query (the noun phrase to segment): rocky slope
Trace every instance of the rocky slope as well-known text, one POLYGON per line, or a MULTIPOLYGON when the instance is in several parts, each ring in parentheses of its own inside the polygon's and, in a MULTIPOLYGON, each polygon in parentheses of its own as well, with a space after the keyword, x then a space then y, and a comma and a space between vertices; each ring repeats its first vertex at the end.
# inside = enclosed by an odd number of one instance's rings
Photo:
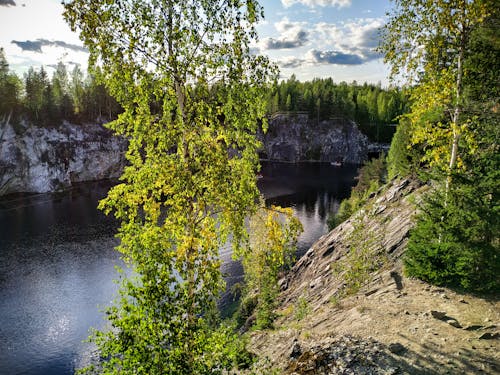
POLYGON ((56 191, 69 186, 75 182, 95 180, 118 177, 124 165, 124 152, 126 148, 126 142, 122 139, 112 136, 110 131, 97 124, 76 125, 65 122, 60 126, 56 128, 44 128, 21 124, 15 127, 8 123, 0 126, 0 195, 16 192, 27 192, 34 193, 56 191))
POLYGON ((261 358, 259 372, 273 368, 284 374, 497 374, 500 370, 500 351, 498 327, 500 320, 500 305, 498 301, 460 294, 446 288, 434 287, 420 281, 406 278, 402 272, 401 256, 404 251, 415 210, 414 205, 425 189, 408 180, 394 182, 389 188, 374 195, 364 210, 318 240, 281 282, 282 290, 276 329, 268 331, 255 331, 250 333, 250 349, 261 358))
POLYGON ((358 164, 367 159, 368 153, 373 146, 369 142, 367 137, 361 133, 355 122, 341 118, 322 121, 310 119, 308 114, 304 113, 289 114, 285 113, 277 113, 269 121, 269 128, 267 133, 261 136, 264 145, 264 149, 261 156, 265 159, 280 161, 294 162, 311 160, 327 162, 341 162, 358 164))

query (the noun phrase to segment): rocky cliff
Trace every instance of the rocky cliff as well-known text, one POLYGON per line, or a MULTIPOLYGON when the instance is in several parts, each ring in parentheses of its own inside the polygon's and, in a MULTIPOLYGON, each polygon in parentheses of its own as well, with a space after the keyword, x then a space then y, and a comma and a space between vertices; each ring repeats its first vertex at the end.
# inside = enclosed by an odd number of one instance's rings
MULTIPOLYGON (((50 192, 65 188, 76 182, 118 177, 123 167, 126 142, 122 139, 115 137, 107 130, 100 125, 94 124, 77 125, 64 122, 61 126, 54 128, 41 128, 24 123, 14 126, 10 124, 0 124, 0 195, 16 192, 50 192)), ((274 115, 270 120, 268 133, 259 135, 264 145, 261 158, 277 161, 293 162, 314 160, 315 161, 351 163, 358 164, 366 160, 370 151, 379 151, 378 145, 370 144, 367 137, 361 133, 354 122, 342 118, 320 121, 309 118, 308 114, 300 113, 289 114, 282 113, 274 115)))
POLYGON ((326 235, 320 238, 281 281, 282 291, 274 330, 250 332, 250 349, 261 358, 258 371, 264 373, 272 368, 281 374, 461 374, 500 374, 500 351, 498 327, 500 323, 500 303, 494 298, 485 299, 430 285, 403 275, 401 257, 404 252, 415 209, 415 202, 419 200, 427 187, 422 187, 408 180, 394 182, 374 195, 364 209, 326 235))
POLYGON ((64 122, 61 126, 54 128, 44 128, 32 126, 25 123, 14 126, 8 123, 0 126, 0 195, 16 192, 28 192, 32 193, 56 191, 67 187, 76 182, 95 180, 118 177, 121 173, 124 163, 124 152, 126 148, 126 142, 122 139, 112 136, 111 132, 100 125, 95 124, 77 125, 64 122))
POLYGON ((360 164, 367 159, 370 146, 368 138, 360 132, 355 122, 341 118, 321 121, 310 119, 307 113, 278 113, 270 118, 268 132, 261 136, 264 145, 264 149, 261 155, 264 159, 293 162, 313 160, 327 162, 340 162, 360 164))

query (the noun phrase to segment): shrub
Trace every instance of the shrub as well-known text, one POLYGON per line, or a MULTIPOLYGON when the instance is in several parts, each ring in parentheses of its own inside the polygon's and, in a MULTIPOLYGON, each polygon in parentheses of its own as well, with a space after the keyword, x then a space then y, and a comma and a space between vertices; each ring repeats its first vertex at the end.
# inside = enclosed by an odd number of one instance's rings
POLYGON ((335 276, 342 278, 345 287, 336 295, 336 299, 355 294, 371 279, 371 273, 383 267, 387 263, 387 258, 385 254, 381 254, 376 252, 380 244, 378 239, 373 234, 369 232, 367 227, 361 220, 357 220, 354 224, 354 229, 346 241, 350 244, 350 250, 344 257, 333 264, 332 270, 335 276))
POLYGON ((356 185, 352 190, 349 198, 342 201, 336 214, 330 216, 327 221, 330 230, 334 228, 351 216, 354 213, 364 204, 370 195, 372 193, 378 190, 386 181, 387 170, 386 169, 385 154, 382 154, 379 158, 368 161, 360 168, 357 179, 358 181, 356 185))
POLYGON ((279 292, 278 280, 280 273, 289 268, 294 260, 297 239, 302 229, 300 221, 294 216, 291 208, 282 208, 275 205, 268 208, 262 207, 250 218, 250 237, 249 246, 243 253, 242 262, 245 274, 245 287, 243 301, 245 302, 252 295, 252 300, 246 305, 242 305, 241 311, 248 316, 250 308, 255 311, 255 327, 259 329, 271 328, 275 315, 276 298, 279 292))
POLYGON ((406 274, 437 285, 456 287, 470 291, 483 292, 500 290, 500 253, 499 238, 500 228, 498 214, 499 207, 498 200, 498 187, 495 194, 486 193, 481 183, 467 184, 460 182, 455 182, 447 193, 443 191, 437 191, 428 197, 415 226, 411 233, 404 261, 406 274))
POLYGON ((305 297, 303 296, 302 296, 298 298, 295 308, 295 319, 299 321, 305 318, 310 312, 310 307, 305 297))

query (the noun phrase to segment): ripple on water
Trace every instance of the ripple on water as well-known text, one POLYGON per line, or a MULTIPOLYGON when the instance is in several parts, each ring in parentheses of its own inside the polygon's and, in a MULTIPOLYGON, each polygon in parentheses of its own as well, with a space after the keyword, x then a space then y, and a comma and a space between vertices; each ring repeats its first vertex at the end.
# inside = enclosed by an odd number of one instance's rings
MULTIPOLYGON (((87 338, 89 327, 104 327, 103 315, 97 307, 109 305, 117 289, 113 279, 119 277, 113 266, 121 263, 118 253, 113 250, 118 241, 113 237, 117 227, 116 222, 95 209, 99 200, 104 197, 110 185, 98 183, 81 185, 63 194, 41 195, 35 197, 7 198, 11 201, 0 200, 0 315, 2 322, 0 329, 0 374, 59 375, 73 374, 74 369, 90 363, 96 356, 90 344, 81 342, 87 338)), ((325 223, 328 213, 349 190, 354 180, 355 169, 345 171, 321 165, 264 165, 262 169, 263 178, 259 180, 259 187, 269 198, 268 202, 292 208, 302 222, 305 230, 299 239, 299 253, 303 253, 326 229, 325 223)), ((242 279, 241 264, 232 260, 229 247, 220 250, 223 261, 222 272, 227 275, 228 287, 242 279)))

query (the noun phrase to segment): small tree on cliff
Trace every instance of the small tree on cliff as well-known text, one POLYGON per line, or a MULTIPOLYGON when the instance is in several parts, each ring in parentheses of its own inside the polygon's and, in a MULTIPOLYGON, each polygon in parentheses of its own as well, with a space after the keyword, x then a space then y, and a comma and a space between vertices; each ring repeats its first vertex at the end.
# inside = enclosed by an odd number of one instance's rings
POLYGON ((218 373, 230 365, 229 343, 231 335, 209 329, 210 317, 223 283, 220 271, 219 248, 230 237, 235 249, 246 239, 245 217, 255 211, 259 194, 256 184, 258 142, 255 137, 259 121, 265 122, 265 94, 274 72, 267 60, 250 54, 249 45, 256 38, 255 23, 263 16, 258 1, 200 0, 175 1, 171 0, 73 0, 66 4, 65 16, 74 30, 78 30, 90 52, 90 67, 101 66, 101 76, 109 89, 125 110, 109 127, 129 139, 128 162, 120 184, 114 187, 99 206, 107 212, 113 211, 121 223, 119 249, 137 272, 137 279, 124 282, 121 301, 107 312, 114 329, 97 333, 95 338, 104 361, 102 365, 108 373, 173 374, 218 373))
POLYGON ((302 226, 299 220, 293 216, 292 208, 283 208, 272 205, 269 209, 260 208, 250 219, 250 246, 243 254, 242 260, 245 276, 245 290, 244 297, 256 298, 256 319, 255 324, 258 329, 271 328, 274 318, 274 311, 279 290, 279 276, 281 272, 291 266, 294 259, 298 235, 302 232, 302 226))

